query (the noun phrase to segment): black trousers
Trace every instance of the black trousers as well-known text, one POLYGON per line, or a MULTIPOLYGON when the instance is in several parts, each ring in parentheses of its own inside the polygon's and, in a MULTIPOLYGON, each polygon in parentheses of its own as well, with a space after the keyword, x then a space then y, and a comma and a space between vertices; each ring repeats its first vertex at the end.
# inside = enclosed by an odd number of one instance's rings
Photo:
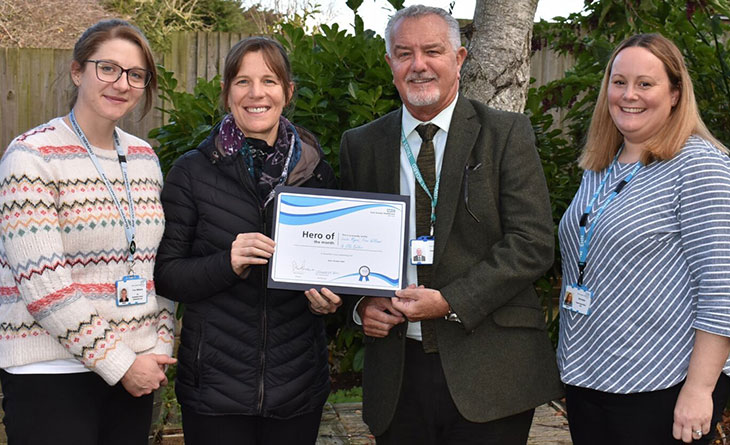
POLYGON ((147 445, 151 422, 153 401, 153 394, 137 398, 130 395, 121 384, 110 386, 100 377, 92 372, 73 374, 40 374, 16 375, 0 370, 0 380, 2 384, 4 420, 9 445, 147 445))
MULTIPOLYGON (((673 438, 672 431, 675 404, 682 386, 681 384, 667 389, 643 393, 625 394, 614 394, 566 385, 566 396, 569 425, 574 445, 671 445, 684 443, 673 438)), ((721 373, 713 393, 713 408, 712 428, 709 434, 692 443, 707 445, 715 433, 714 426, 719 421, 730 394, 730 378, 721 373)))
POLYGON ((315 444, 317 437, 322 413, 322 409, 289 419, 283 420, 257 416, 233 415, 205 415, 197 413, 189 407, 182 405, 182 417, 185 445, 291 445, 295 444, 300 445, 315 444))
POLYGON ((526 444, 535 409, 504 418, 484 423, 477 423, 466 420, 458 411, 449 392, 441 364, 439 354, 424 354, 421 342, 407 339, 405 368, 401 393, 395 415, 388 430, 376 438, 378 445, 522 445, 526 444))

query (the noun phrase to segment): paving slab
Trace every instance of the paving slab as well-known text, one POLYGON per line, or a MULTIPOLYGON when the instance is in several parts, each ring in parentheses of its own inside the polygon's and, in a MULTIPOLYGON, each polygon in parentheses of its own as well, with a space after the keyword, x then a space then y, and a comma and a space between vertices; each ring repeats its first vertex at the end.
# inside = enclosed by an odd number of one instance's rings
POLYGON ((569 430, 567 418, 559 404, 551 403, 539 406, 536 409, 528 439, 528 445, 572 445, 569 430))
MULTIPOLYGON (((316 445, 375 445, 375 439, 362 420, 362 403, 343 403, 334 405, 327 403, 324 410, 318 438, 316 445)), ((559 405, 553 403, 540 406, 536 410, 529 436, 528 445, 572 445, 568 427, 567 418, 559 405)))

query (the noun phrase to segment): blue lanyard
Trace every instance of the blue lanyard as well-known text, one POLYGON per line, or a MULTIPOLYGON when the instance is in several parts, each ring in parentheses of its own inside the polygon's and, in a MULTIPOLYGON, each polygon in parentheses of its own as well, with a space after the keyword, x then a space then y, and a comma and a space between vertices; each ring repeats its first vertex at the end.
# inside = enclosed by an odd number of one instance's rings
POLYGON ((75 118, 73 109, 69 115, 69 119, 72 125, 73 130, 82 143, 111 196, 113 201, 119 212, 122 220, 129 251, 127 260, 129 264, 129 271, 132 272, 132 266, 134 262, 134 254, 136 250, 135 237, 135 231, 136 229, 134 217, 135 213, 131 190, 127 172, 127 164, 126 157, 121 147, 118 135, 115 129, 113 134, 114 146, 117 153, 122 173, 128 201, 130 213, 129 219, 125 214, 124 210, 113 189, 112 185, 108 179, 96 155, 93 151, 89 142, 75 118))
POLYGON ((401 129, 402 137, 402 144, 407 156, 415 178, 421 187, 431 200, 430 232, 430 236, 433 236, 436 217, 436 213, 435 213, 438 197, 440 178, 440 174, 437 176, 433 196, 425 182, 416 161, 411 148, 404 133, 403 129, 401 129))
POLYGON ((579 242, 579 262, 578 260, 579 274, 577 285, 582 285, 585 267, 590 244, 596 224, 604 211, 617 195, 631 180, 642 165, 639 161, 636 165, 626 177, 620 182, 598 210, 589 227, 586 230, 587 220, 599 195, 604 189, 607 181, 616 164, 623 147, 622 147, 615 156, 612 162, 580 219, 579 225, 580 229, 579 242))

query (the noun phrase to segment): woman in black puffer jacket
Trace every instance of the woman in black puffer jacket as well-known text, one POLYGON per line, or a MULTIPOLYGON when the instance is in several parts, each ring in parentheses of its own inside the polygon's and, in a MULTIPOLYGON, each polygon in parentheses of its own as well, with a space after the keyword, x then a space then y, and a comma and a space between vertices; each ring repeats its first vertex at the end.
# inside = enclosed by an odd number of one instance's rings
POLYGON ((158 293, 185 305, 175 392, 182 407, 185 444, 303 444, 315 442, 322 408, 330 389, 324 323, 319 315, 334 311, 342 302, 329 290, 301 292, 267 289, 267 262, 274 250, 274 242, 270 239, 273 190, 279 184, 333 189, 337 181, 313 134, 293 125, 280 114, 294 93, 289 62, 281 45, 264 37, 250 37, 236 44, 226 57, 221 100, 230 112, 200 146, 179 158, 167 176, 162 195, 166 226, 157 257, 155 282, 158 293))

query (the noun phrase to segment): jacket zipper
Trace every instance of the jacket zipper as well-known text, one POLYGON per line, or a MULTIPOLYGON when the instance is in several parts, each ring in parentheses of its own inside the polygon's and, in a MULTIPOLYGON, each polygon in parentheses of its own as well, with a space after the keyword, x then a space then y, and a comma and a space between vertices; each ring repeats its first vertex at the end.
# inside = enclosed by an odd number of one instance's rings
MULTIPOLYGON (((261 342, 260 367, 257 401, 257 411, 259 415, 263 414, 264 395, 265 391, 264 378, 266 363, 267 331, 267 291, 266 286, 267 280, 265 268, 261 268, 261 275, 263 286, 263 295, 261 317, 260 321, 261 327, 261 342)), ((240 182, 247 190, 257 204, 261 226, 261 233, 266 233, 266 222, 264 210, 260 209, 259 200, 256 188, 243 163, 243 159, 239 157, 236 163, 236 167, 240 182)))
MULTIPOLYGON (((268 278, 266 268, 262 266, 261 272, 263 287, 263 307, 261 319, 262 333, 262 345, 260 363, 260 376, 258 392, 258 413, 263 415, 264 391, 264 381, 267 340, 267 302, 268 290, 266 284, 268 278)), ((267 234, 267 207, 263 210, 259 209, 259 213, 262 233, 267 234)), ((315 175, 313 173, 291 185, 294 186, 305 182, 315 175)))
MULTIPOLYGON (((262 283, 264 283, 263 290, 263 297, 261 317, 261 334, 262 340, 260 360, 260 370, 258 392, 258 396, 257 413, 263 414, 264 395, 265 391, 264 378, 266 363, 267 331, 267 299, 268 293, 266 285, 267 281, 267 277, 266 268, 261 267, 261 273, 262 283)), ((239 179, 253 196, 255 201, 259 200, 255 187, 250 186, 251 182, 247 172, 242 165, 243 161, 236 162, 239 179)), ((267 214, 266 209, 259 209, 259 215, 261 223, 261 233, 266 234, 266 228, 267 214)), ((314 171, 291 186, 295 186, 305 182, 314 176, 314 171)))
POLYGON ((197 348, 195 360, 193 369, 194 377, 194 386, 199 388, 200 370, 199 368, 200 364, 200 360, 202 344, 203 339, 202 336, 202 329, 197 342, 197 348))
MULTIPOLYGON (((261 317, 262 341, 262 346, 260 358, 260 376, 258 394, 258 410, 259 414, 263 414, 264 392, 264 378, 266 363, 267 331, 267 285, 266 268, 261 266, 261 277, 263 285, 263 297, 261 317)), ((266 234, 266 218, 265 209, 263 210, 259 209, 262 233, 266 234)))

